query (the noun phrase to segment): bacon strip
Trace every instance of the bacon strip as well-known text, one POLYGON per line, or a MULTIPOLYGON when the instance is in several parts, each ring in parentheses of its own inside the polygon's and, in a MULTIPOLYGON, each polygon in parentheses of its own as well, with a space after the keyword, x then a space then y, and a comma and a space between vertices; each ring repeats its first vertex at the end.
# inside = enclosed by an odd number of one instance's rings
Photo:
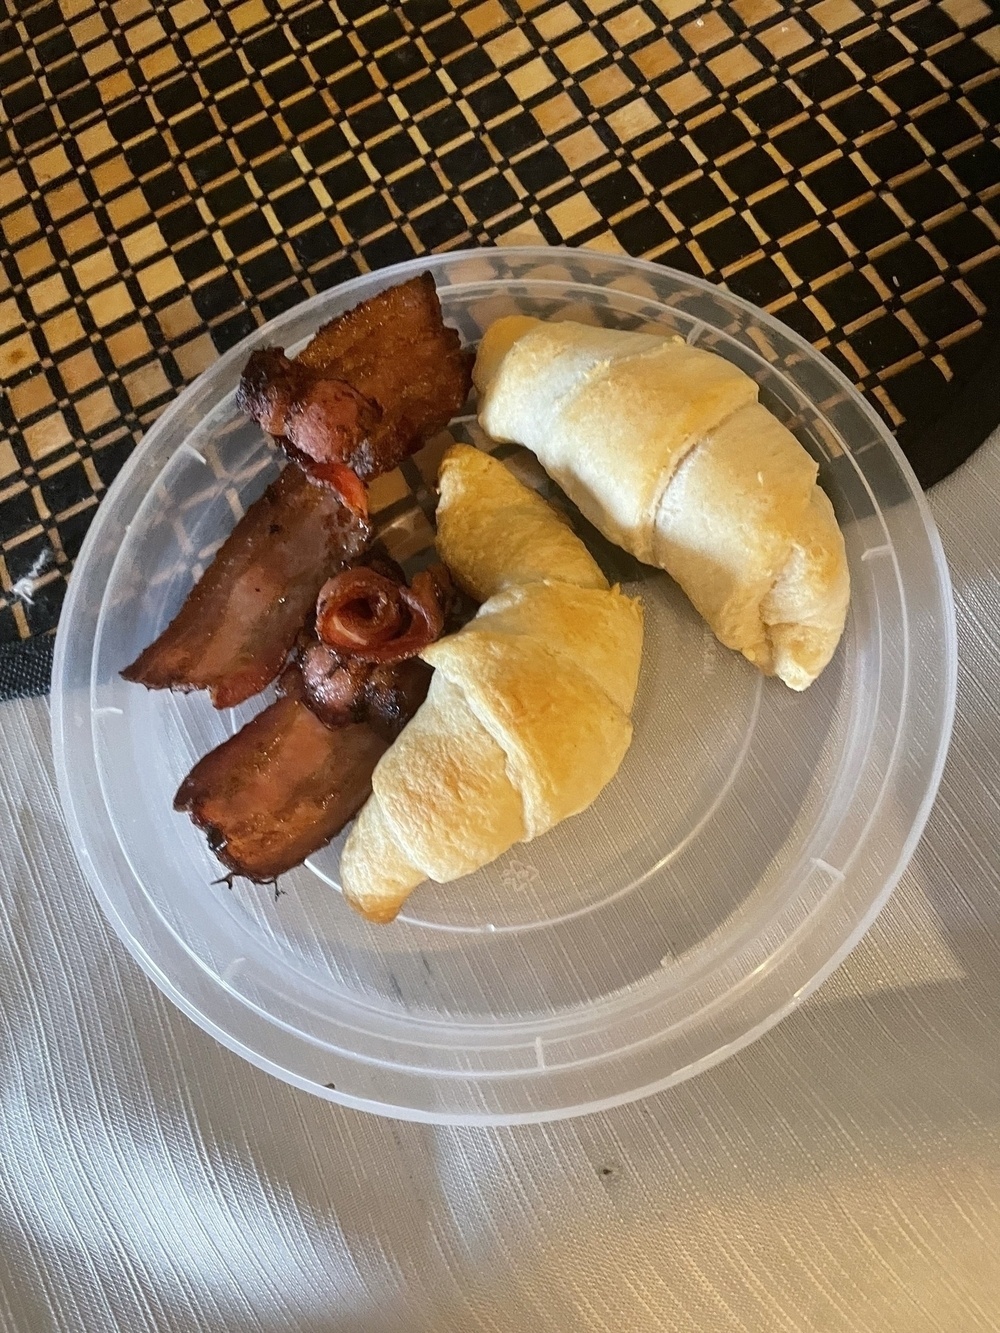
POLYGON ((373 432, 342 460, 365 482, 395 467, 429 437, 446 425, 464 404, 471 385, 471 354, 461 349, 459 333, 443 324, 440 303, 431 274, 425 273, 407 282, 387 289, 322 327, 296 360, 307 369, 344 380, 381 409, 381 417, 373 432))
POLYGON ((431 435, 445 426, 462 406, 471 386, 471 355, 461 349, 458 332, 444 325, 433 278, 427 273, 378 294, 322 327, 296 360, 289 360, 279 348, 264 348, 252 353, 240 381, 237 404, 262 425, 315 484, 331 488, 348 506, 365 516, 363 483, 395 467, 431 435))
MULTIPOLYGON (((217 707, 233 705, 257 692, 279 673, 324 581, 359 555, 367 538, 365 481, 391 469, 454 416, 470 391, 472 357, 461 349, 458 333, 445 327, 432 278, 426 274, 376 296, 324 327, 294 363, 275 349, 251 358, 241 389, 245 405, 295 462, 244 517, 168 629, 122 675, 152 687, 207 688, 217 707)), ((313 657, 312 649, 332 652, 314 640, 282 675, 280 699, 194 767, 177 792, 175 808, 188 811, 224 864, 233 872, 266 883, 299 863, 335 835, 368 798, 374 765, 426 696, 431 670, 415 656, 387 662, 353 661, 343 681, 330 679, 346 663, 313 657)), ((396 641, 428 642, 455 610, 443 600, 441 580, 425 576, 400 597, 405 626, 396 641)))
POLYGON ((372 772, 390 742, 366 724, 353 724, 333 730, 325 726, 300 699, 288 695, 277 700, 232 737, 200 760, 181 784, 174 801, 174 809, 188 812, 197 826, 206 832, 213 852, 231 872, 259 882, 269 882, 294 867, 333 838, 358 811, 370 793, 372 772))
POLYGON ((121 675, 152 688, 207 689, 216 708, 233 706, 257 693, 278 674, 326 578, 360 554, 368 532, 330 493, 310 485, 298 468, 288 467, 247 511, 168 627, 121 675))
POLYGON ((318 461, 347 458, 360 439, 375 426, 381 414, 380 409, 346 382, 287 358, 280 348, 263 348, 253 352, 245 366, 237 391, 237 407, 252 417, 270 434, 285 437, 298 448, 318 461))
POLYGON ((293 430, 285 448, 318 484, 305 485, 300 467, 289 468, 241 520, 168 629, 121 674, 150 688, 207 689, 216 707, 232 706, 256 693, 278 674, 324 580, 358 555, 364 544, 367 497, 362 480, 392 467, 453 416, 464 401, 470 382, 470 356, 461 350, 457 331, 444 327, 433 280, 427 275, 381 293, 322 328, 296 362, 279 353, 262 353, 251 359, 249 378, 244 388, 253 411, 269 430, 293 430), (336 450, 346 455, 320 462, 299 447, 303 444, 317 453, 331 452, 319 437, 328 425, 337 439, 336 450), (292 401, 305 395, 305 410, 292 401), (306 424, 291 429, 289 418, 306 424))
POLYGON ((357 493, 358 485, 392 469, 452 419, 463 404, 471 386, 472 358, 461 349, 458 331, 445 327, 435 285, 429 272, 380 293, 323 327, 294 362, 279 348, 262 348, 251 356, 241 378, 236 401, 318 485, 332 488, 348 506, 364 516, 357 493))

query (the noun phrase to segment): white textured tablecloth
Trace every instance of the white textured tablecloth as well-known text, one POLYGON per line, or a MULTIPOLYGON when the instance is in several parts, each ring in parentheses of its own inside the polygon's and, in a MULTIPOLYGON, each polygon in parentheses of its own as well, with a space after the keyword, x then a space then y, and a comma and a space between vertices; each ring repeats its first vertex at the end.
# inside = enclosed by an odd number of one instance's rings
POLYGON ((648 1102, 556 1126, 503 1130, 430 1129, 339 1110, 279 1083, 218 1046, 159 995, 106 927, 66 841, 53 784, 46 703, 0 704, 0 1023, 0 1328, 35 1333, 51 1330, 349 1330, 353 1333, 575 1330, 828 1331, 868 1333, 968 1333, 1000 1329, 1000 869, 1000 437, 931 496, 956 581, 961 659, 958 723, 941 794, 916 857, 889 906, 847 964, 804 1008, 736 1059, 648 1102))

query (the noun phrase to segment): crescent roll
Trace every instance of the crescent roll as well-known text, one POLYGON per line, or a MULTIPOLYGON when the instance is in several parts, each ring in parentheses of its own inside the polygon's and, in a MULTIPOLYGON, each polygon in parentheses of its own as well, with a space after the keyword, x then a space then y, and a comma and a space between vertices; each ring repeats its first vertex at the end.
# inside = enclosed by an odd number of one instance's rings
POLYGON ((431 645, 420 654, 435 669, 427 699, 374 769, 372 793, 349 835, 340 861, 344 897, 371 921, 393 920, 412 889, 427 878, 443 884, 479 869, 518 842, 532 839, 587 807, 616 772, 633 736, 630 715, 637 685, 642 643, 642 604, 611 588, 582 543, 545 501, 514 478, 500 462, 468 446, 454 445, 446 454, 439 473, 438 550, 457 582, 483 604, 464 629, 431 645))
POLYGON ((765 674, 778 676, 795 691, 805 689, 830 661, 844 627, 850 591, 845 546, 831 503, 817 483, 818 466, 792 434, 758 402, 758 385, 738 367, 713 353, 665 337, 514 316, 494 322, 482 340, 473 376, 480 396, 479 422, 492 438, 526 445, 589 520, 607 537, 640 559, 670 572, 723 644, 740 652, 765 674))

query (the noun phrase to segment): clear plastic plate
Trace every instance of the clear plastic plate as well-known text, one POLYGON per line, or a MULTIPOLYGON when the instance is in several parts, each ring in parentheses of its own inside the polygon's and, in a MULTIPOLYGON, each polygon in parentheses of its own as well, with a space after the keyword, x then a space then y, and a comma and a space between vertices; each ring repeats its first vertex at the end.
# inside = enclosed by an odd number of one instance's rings
MULTIPOLYGON (((146 971, 196 1022, 260 1067, 330 1100, 394 1116, 450 1124, 542 1121, 618 1104, 680 1081, 749 1043, 817 987, 869 927, 911 855, 938 786, 956 690, 953 611, 945 562, 921 490, 897 446, 858 394, 824 358, 773 319, 720 289, 652 264, 580 251, 535 249, 456 252, 364 276, 282 315, 222 358, 157 421, 104 500, 79 557, 58 633, 52 692, 54 743, 62 802, 77 854, 113 926, 146 971), (607 570, 645 600, 647 629, 633 744, 618 776, 589 810, 463 881, 418 889, 396 925, 373 927, 347 908, 337 888, 339 840, 281 881, 281 896, 241 880, 227 888, 201 834, 170 803, 190 765, 261 708, 261 699, 219 714, 203 696, 149 692, 120 680, 119 672, 168 622, 238 516, 279 468, 261 432, 235 411, 233 390, 252 347, 301 345, 319 325, 380 289, 428 268, 436 279, 446 317, 471 344, 494 317, 513 311, 678 334, 739 364, 760 383, 762 399, 814 456, 845 533, 853 587, 848 628, 833 663, 811 689, 798 696, 719 645, 666 575, 637 565, 581 527, 607 570)), ((418 561, 433 538, 425 513, 432 461, 417 458, 380 489, 394 542, 418 561)), ((506 449, 513 467, 553 493, 528 456, 506 449)), ((477 439, 471 415, 453 432, 477 439)))

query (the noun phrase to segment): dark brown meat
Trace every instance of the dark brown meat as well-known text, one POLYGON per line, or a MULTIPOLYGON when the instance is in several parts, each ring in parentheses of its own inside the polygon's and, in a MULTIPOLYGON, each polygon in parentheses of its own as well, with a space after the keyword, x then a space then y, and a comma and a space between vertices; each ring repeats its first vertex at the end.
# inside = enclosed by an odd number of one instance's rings
POLYGON ((433 669, 419 658, 414 657, 398 663, 376 666, 367 678, 365 700, 365 717, 368 723, 377 733, 390 742, 396 738, 424 701, 430 685, 433 669))
POLYGON ((313 640, 303 649, 298 663, 299 677, 306 701, 320 719, 328 726, 335 727, 366 720, 366 694, 368 678, 371 673, 371 664, 357 660, 344 660, 336 652, 320 642, 313 640))
POLYGON ((370 794, 374 765, 424 701, 433 670, 417 658, 378 668, 356 662, 334 668, 357 676, 355 694, 348 707, 324 708, 322 676, 309 678, 310 648, 330 652, 314 640, 282 674, 279 684, 281 697, 237 733, 198 762, 176 793, 174 809, 188 812, 197 826, 206 832, 212 850, 232 873, 267 883, 298 864, 333 838, 356 813, 370 794))
POLYGON ((282 680, 282 688, 304 698, 325 724, 335 727, 352 722, 368 722, 390 739, 397 735, 427 694, 432 670, 417 659, 417 653, 441 634, 445 619, 443 604, 450 601, 450 583, 443 569, 417 574, 409 587, 402 569, 376 544, 359 562, 330 579, 321 591, 317 603, 315 635, 305 634, 300 638, 297 672, 291 669, 282 680))
POLYGON ((341 652, 366 656, 365 649, 382 645, 398 636, 403 626, 404 609, 401 598, 401 583, 365 565, 356 565, 337 574, 325 583, 318 596, 316 619, 317 635, 329 646, 341 652))
POLYGON ((314 483, 331 490, 360 517, 367 518, 367 497, 363 483, 393 468, 451 419, 465 401, 471 382, 471 354, 461 351, 458 333, 444 325, 433 279, 427 274, 380 293, 322 328, 295 361, 275 347, 253 352, 241 377, 237 400, 240 407, 260 423, 314 483))
POLYGON ((362 480, 368 480, 395 467, 427 438, 444 427, 461 408, 470 389, 472 354, 461 350, 458 332, 444 325, 433 279, 427 272, 403 284, 389 288, 321 328, 297 359, 304 367, 347 381, 358 393, 378 404, 383 415, 373 432, 344 460, 362 480))
MULTIPOLYGON (((278 682, 279 701, 198 763, 179 790, 174 803, 207 832, 211 846, 229 871, 267 882, 302 860, 335 836, 366 800, 375 763, 425 700, 433 670, 417 657, 378 664, 325 645, 306 629, 298 637, 297 654, 286 666, 278 682)), ((408 591, 402 570, 376 542, 352 571, 392 592, 408 591)), ((438 619, 454 614, 457 604, 443 566, 416 578, 428 584, 438 619)))
POLYGON ((286 357, 281 349, 265 348, 254 352, 245 366, 237 393, 237 405, 280 441, 286 452, 314 481, 333 489, 347 506, 367 516, 365 489, 347 463, 375 430, 382 415, 380 408, 345 382, 286 357))
POLYGON ((216 708, 232 706, 259 692, 280 670, 326 579, 362 553, 368 531, 328 492, 310 485, 299 469, 289 466, 247 511, 166 630, 121 675, 152 688, 207 689, 216 708))
POLYGON ((316 372, 298 362, 290 360, 280 348, 261 348, 252 353, 242 373, 236 396, 237 407, 258 422, 265 431, 273 435, 283 435, 293 404, 308 394, 319 378, 316 372))
POLYGON ((286 448, 318 484, 305 486, 300 468, 288 468, 241 520, 170 626, 121 674, 151 688, 207 689, 216 707, 231 706, 254 695, 278 673, 325 580, 360 554, 366 535, 367 496, 359 475, 367 478, 391 467, 449 419, 464 401, 470 382, 470 356, 460 350, 457 332, 444 327, 433 281, 427 274, 380 294, 322 328, 296 362, 273 349, 252 356, 241 392, 245 405, 269 430, 292 431, 286 448), (324 455, 345 452, 345 463, 324 455), (336 441, 335 449, 324 436, 327 427, 336 441))
POLYGON ((352 658, 344 658, 322 643, 314 640, 303 647, 300 658, 282 677, 281 687, 284 692, 306 700, 316 715, 328 726, 339 727, 354 722, 366 722, 388 740, 394 739, 410 719, 426 696, 433 670, 416 656, 390 664, 375 665, 352 658))
MULTIPOLYGON (((445 328, 432 278, 427 274, 372 298, 323 328, 294 363, 274 349, 252 359, 242 390, 245 405, 296 461, 244 517, 170 627, 122 674, 153 687, 208 688, 217 707, 234 704, 257 692, 279 672, 297 638, 312 624, 309 614, 322 583, 361 554, 367 535, 364 482, 394 467, 457 413, 470 390, 472 354, 461 351, 458 332, 445 328)), ((321 687, 333 663, 316 658, 311 683, 304 669, 312 638, 282 675, 279 700, 197 764, 178 790, 174 803, 206 831, 217 855, 232 872, 266 883, 300 862, 332 838, 364 803, 378 758, 424 700, 431 670, 417 659, 347 669, 347 682, 321 687)), ((443 616, 442 599, 427 586, 407 621, 443 616)), ((394 579, 398 571, 372 558, 371 567, 394 579)))
POLYGON ((320 640, 338 652, 372 663, 392 663, 412 657, 440 636, 444 623, 437 585, 429 572, 416 574, 409 587, 404 581, 397 582, 368 567, 356 566, 331 577, 320 591, 317 604, 316 631, 320 640))
POLYGON ((176 793, 174 808, 189 813, 195 824, 206 832, 212 850, 231 872, 259 882, 269 882, 294 867, 333 838, 358 811, 370 793, 372 772, 389 742, 368 725, 355 724, 335 729, 327 728, 299 698, 282 697, 195 765, 176 793))

